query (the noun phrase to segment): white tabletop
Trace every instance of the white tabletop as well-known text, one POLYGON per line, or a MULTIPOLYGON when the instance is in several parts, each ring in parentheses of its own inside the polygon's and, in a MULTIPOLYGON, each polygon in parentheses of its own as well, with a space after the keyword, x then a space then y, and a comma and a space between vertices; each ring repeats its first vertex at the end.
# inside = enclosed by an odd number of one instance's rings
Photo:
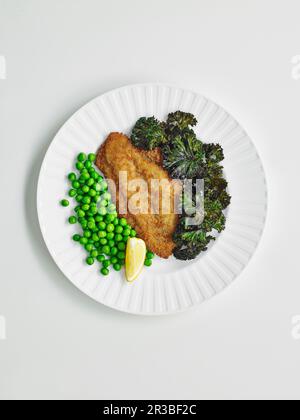
POLYGON ((296 0, 225 0, 150 0, 109 0, 0 0, 0 88, 0 189, 1 193, 0 368, 0 399, 201 399, 300 398, 300 316, 299 214, 300 92, 300 27, 299 23, 300 3, 296 0), (171 83, 198 91, 222 105, 240 121, 256 144, 266 169, 269 191, 269 213, 264 237, 254 258, 236 282, 219 296, 193 310, 176 316, 149 318, 126 315, 106 308, 90 300, 71 285, 54 264, 41 238, 35 206, 37 179, 43 156, 54 135, 67 118, 84 103, 103 92, 123 85, 150 81, 171 83))

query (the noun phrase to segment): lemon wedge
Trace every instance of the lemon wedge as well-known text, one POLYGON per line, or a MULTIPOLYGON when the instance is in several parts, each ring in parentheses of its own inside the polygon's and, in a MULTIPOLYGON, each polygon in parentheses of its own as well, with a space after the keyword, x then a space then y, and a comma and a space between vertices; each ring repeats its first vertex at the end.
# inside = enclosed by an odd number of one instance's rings
POLYGON ((127 281, 132 282, 137 279, 141 272, 143 268, 145 260, 146 254, 146 246, 145 242, 141 239, 135 238, 130 238, 127 243, 126 254, 126 266, 125 268, 127 281))

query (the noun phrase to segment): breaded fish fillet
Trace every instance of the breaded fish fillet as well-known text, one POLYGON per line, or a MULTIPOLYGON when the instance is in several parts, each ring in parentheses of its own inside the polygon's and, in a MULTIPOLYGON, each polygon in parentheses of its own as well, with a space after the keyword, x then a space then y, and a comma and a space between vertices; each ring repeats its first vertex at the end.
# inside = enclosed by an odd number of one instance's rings
POLYGON ((162 167, 162 157, 159 149, 151 151, 143 151, 135 147, 127 136, 119 133, 111 133, 98 152, 96 163, 97 166, 108 180, 114 181, 116 188, 116 203, 119 214, 127 219, 128 223, 134 227, 139 237, 145 241, 148 249, 163 258, 167 258, 172 255, 175 245, 172 238, 178 222, 178 216, 175 212, 176 201, 179 195, 181 188, 178 183, 173 183, 168 174, 162 167), (144 200, 141 188, 132 188, 129 182, 140 178, 148 188, 149 193, 144 200), (159 187, 154 188, 152 179, 164 183, 169 184, 169 191, 169 197, 162 199, 162 192, 163 188, 159 187), (137 211, 133 204, 138 192, 140 196, 139 204, 142 204, 143 210, 137 211), (120 176, 120 172, 127 173, 127 184, 120 176), (127 193, 127 200, 123 199, 127 193), (126 208, 123 207, 126 201, 126 208))

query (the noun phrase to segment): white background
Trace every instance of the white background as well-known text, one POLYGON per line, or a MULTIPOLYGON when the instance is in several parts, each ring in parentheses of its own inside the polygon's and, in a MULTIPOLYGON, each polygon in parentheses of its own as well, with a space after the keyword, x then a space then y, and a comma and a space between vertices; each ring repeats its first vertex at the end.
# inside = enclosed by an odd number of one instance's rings
POLYGON ((300 54, 300 0, 150 0, 0 0, 0 54, 5 56, 7 64, 7 80, 0 80, 0 189, 1 193, 0 244, 0 314, 6 318, 7 340, 0 342, 0 399, 72 398, 91 399, 257 399, 300 398, 300 342, 292 338, 292 316, 300 314, 299 222, 300 82, 292 78, 292 57, 300 54), (123 85, 151 81, 172 83, 198 91, 222 105, 238 119, 253 139, 261 155, 266 171, 269 190, 269 213, 264 237, 253 260, 237 281, 218 297, 191 311, 176 316, 151 318, 137 317, 115 312, 92 301, 72 286, 58 270, 47 251, 40 234, 35 206, 37 178, 44 153, 58 129, 75 110, 97 95, 123 85))

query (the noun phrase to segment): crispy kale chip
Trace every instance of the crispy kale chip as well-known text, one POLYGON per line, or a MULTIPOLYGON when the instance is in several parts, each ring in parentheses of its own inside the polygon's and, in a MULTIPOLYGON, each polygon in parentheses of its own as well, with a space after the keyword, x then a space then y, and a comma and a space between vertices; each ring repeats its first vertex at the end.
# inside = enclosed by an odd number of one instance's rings
POLYGON ((208 240, 207 244, 198 245, 193 247, 194 246, 186 246, 176 247, 173 253, 176 259, 186 261, 195 259, 201 253, 207 250, 207 247, 209 243, 209 241, 208 240))
POLYGON ((134 145, 139 148, 146 150, 152 150, 157 147, 159 147, 166 143, 167 141, 166 135, 164 129, 163 124, 154 117, 148 118, 144 117, 139 119, 134 127, 132 132, 131 139, 134 145))
POLYGON ((205 196, 210 199, 213 200, 217 200, 223 192, 227 190, 228 182, 221 176, 216 176, 212 178, 208 176, 205 180, 205 196))
POLYGON ((223 148, 218 144, 204 144, 203 146, 208 165, 211 165, 222 162, 224 159, 224 155, 223 148))
POLYGON ((184 180, 184 179, 203 178, 205 169, 205 156, 203 150, 203 145, 196 137, 195 133, 191 130, 186 128, 182 131, 180 135, 176 135, 172 140, 172 141, 163 147, 163 165, 169 172, 172 178, 184 180))
POLYGON ((186 208, 180 218, 180 222, 174 235, 174 241, 177 245, 173 255, 178 259, 183 260, 188 260, 196 258, 199 254, 207 250, 209 243, 215 239, 214 232, 222 232, 225 228, 226 222, 226 218, 223 212, 230 204, 231 198, 227 191, 228 184, 223 174, 223 168, 220 163, 224 158, 222 146, 210 144, 211 145, 203 144, 202 151, 204 154, 205 165, 204 163, 203 177, 205 182, 204 199, 204 215, 196 212, 192 216, 196 226, 190 224, 191 209, 195 208, 197 193, 193 188, 192 199, 188 193, 187 197, 183 191, 182 200, 186 208), (199 224, 197 221, 198 216, 199 224))
POLYGON ((227 191, 222 191, 222 192, 219 197, 219 201, 221 204, 224 211, 230 205, 231 201, 231 196, 229 195, 227 191))
POLYGON ((174 132, 182 131, 190 127, 197 125, 197 120, 193 114, 180 111, 175 111, 177 112, 171 113, 168 115, 167 124, 166 122, 167 131, 170 133, 174 132))
POLYGON ((218 200, 211 200, 205 197, 205 206, 204 204, 205 211, 205 215, 204 220, 202 224, 202 228, 208 233, 212 232, 214 230, 220 233, 225 229, 226 218, 223 212, 223 207, 222 203, 218 200))
POLYGON ((199 254, 207 249, 208 245, 211 241, 215 239, 214 237, 210 236, 200 227, 190 231, 184 230, 183 226, 180 225, 174 235, 174 240, 176 244, 174 255, 177 259, 184 260, 190 260, 196 258, 199 254))

